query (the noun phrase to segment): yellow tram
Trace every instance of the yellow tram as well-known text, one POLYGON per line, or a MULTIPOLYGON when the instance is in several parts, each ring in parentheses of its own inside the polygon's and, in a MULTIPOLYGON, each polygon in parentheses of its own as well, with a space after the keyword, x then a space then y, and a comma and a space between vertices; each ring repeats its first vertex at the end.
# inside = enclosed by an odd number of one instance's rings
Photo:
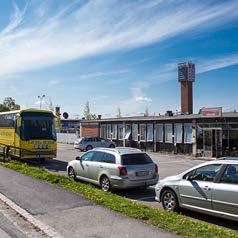
POLYGON ((56 129, 55 122, 57 122, 57 119, 51 111, 44 110, 30 109, 25 110, 13 111, 4 112, 0 113, 0 154, 4 156, 14 157, 19 158, 25 159, 32 158, 37 158, 42 160, 46 158, 55 158, 57 152, 56 129))

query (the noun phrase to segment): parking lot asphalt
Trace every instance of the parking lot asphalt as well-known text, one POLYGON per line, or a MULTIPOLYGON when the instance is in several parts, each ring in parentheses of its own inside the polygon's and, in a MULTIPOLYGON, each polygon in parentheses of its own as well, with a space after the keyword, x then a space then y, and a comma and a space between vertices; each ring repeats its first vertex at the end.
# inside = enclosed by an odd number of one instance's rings
MULTIPOLYGON (((157 153, 148 153, 156 164, 157 162, 160 179, 183 172, 185 170, 190 168, 203 162, 203 161, 199 160, 184 158, 186 157, 180 155, 176 156, 160 155, 157 153)), ((75 150, 71 144, 60 144, 59 142, 58 147, 57 159, 53 160, 48 160, 44 166, 49 170, 55 172, 65 175, 67 175, 66 170, 67 163, 72 160, 77 156, 81 155, 82 152, 75 150)), ((122 190, 114 191, 119 195, 124 196, 133 200, 140 201, 156 207, 161 205, 155 201, 155 196, 154 187, 150 187, 145 190, 137 189, 122 190)))
MULTIPOLYGON (((165 178, 165 177, 178 174, 194 166, 201 164, 205 161, 199 159, 195 159, 191 157, 187 157, 182 155, 162 155, 158 153, 148 153, 153 160, 158 166, 158 171, 161 179, 165 178)), ((59 143, 58 146, 57 158, 53 160, 47 160, 43 166, 51 172, 58 173, 63 175, 67 175, 66 171, 67 163, 83 153, 73 148, 73 145, 69 144, 63 144, 59 143)), ((134 200, 153 207, 162 208, 160 204, 155 201, 155 195, 154 186, 152 186, 144 190, 139 188, 124 190, 119 190, 113 191, 119 195, 134 200)), ((218 218, 211 216, 205 216, 198 213, 187 211, 182 211, 182 213, 189 217, 222 226, 237 230, 238 230, 237 223, 218 218)))

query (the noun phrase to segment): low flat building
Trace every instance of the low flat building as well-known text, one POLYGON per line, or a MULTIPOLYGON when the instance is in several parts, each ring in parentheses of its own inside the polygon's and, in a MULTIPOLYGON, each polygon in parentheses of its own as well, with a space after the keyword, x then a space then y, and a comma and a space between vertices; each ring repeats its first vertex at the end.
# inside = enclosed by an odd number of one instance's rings
POLYGON ((81 136, 99 136, 103 138, 112 140, 119 146, 127 146, 139 148, 147 151, 186 154, 197 156, 215 157, 230 156, 238 156, 238 113, 234 112, 224 113, 216 109, 204 109, 204 111, 199 114, 160 116, 153 116, 143 117, 145 116, 133 117, 112 118, 97 120, 81 120, 80 124, 81 136))

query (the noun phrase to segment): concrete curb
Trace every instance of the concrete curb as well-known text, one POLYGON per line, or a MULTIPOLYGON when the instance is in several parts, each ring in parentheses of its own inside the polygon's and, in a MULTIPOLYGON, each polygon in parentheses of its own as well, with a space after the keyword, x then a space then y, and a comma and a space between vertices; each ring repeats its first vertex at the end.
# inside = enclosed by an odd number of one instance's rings
POLYGON ((56 232, 53 228, 43 223, 35 218, 29 213, 27 211, 20 207, 4 195, 1 192, 0 194, 0 200, 15 211, 24 218, 35 227, 37 228, 47 235, 48 237, 53 238, 64 238, 56 232))

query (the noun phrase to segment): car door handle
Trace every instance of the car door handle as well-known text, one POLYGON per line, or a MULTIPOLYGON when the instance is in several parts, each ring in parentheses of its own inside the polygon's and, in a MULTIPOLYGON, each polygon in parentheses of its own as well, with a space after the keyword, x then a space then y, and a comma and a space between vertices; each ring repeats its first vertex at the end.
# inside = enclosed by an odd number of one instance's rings
POLYGON ((98 167, 103 168, 103 166, 101 165, 98 167))
POLYGON ((210 191, 212 189, 210 187, 206 186, 203 188, 205 191, 210 191))

